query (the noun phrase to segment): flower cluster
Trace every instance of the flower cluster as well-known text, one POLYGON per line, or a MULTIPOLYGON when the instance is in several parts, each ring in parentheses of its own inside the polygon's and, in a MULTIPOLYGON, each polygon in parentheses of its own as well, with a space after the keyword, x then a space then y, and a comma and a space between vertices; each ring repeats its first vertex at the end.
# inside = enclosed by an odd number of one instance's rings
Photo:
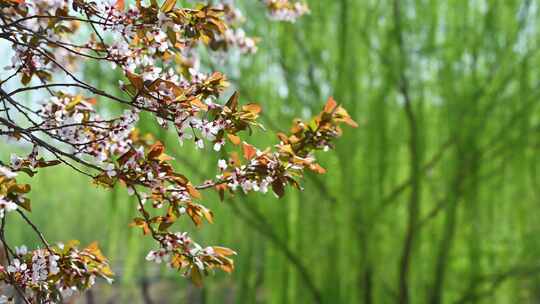
POLYGON ((11 65, 4 68, 7 70, 12 69, 16 70, 20 70, 23 75, 23 83, 26 84, 28 83, 34 74, 42 78, 46 79, 50 77, 50 70, 52 69, 48 61, 45 57, 41 56, 31 49, 25 46, 17 46, 14 48, 15 54, 11 59, 11 65))
POLYGON ((52 62, 60 62, 67 66, 73 62, 76 57, 67 47, 61 47, 58 43, 62 38, 74 33, 78 28, 76 23, 69 20, 65 22, 51 23, 49 18, 30 18, 34 16, 67 16, 69 8, 70 1, 58 0, 51 1, 43 0, 29 1, 1 0, 0 9, 5 22, 12 27, 18 27, 20 31, 10 30, 7 25, 4 31, 5 39, 13 43, 15 53, 11 60, 11 64, 4 69, 11 70, 18 70, 22 75, 21 80, 23 84, 28 84, 34 75, 42 81, 51 81, 52 73, 60 68, 52 62), (55 47, 56 52, 50 52, 43 48, 46 44, 55 47))
POLYGON ((71 242, 65 245, 50 246, 44 249, 39 249, 29 252, 25 246, 17 247, 12 259, 6 267, 0 267, 0 281, 11 285, 15 285, 39 303, 59 303, 63 297, 68 296, 76 292, 84 291, 94 285, 96 277, 101 277, 111 281, 112 273, 106 260, 95 243, 83 249, 76 248, 77 242, 71 242))
POLYGON ((232 272, 233 268, 233 261, 228 257, 237 253, 227 248, 217 246, 202 248, 199 244, 195 243, 188 237, 186 233, 167 233, 161 237, 161 249, 150 251, 146 257, 146 261, 152 261, 158 263, 166 263, 168 267, 179 270, 185 270, 184 275, 191 277, 197 285, 202 284, 202 273, 206 274, 209 269, 218 268, 227 272, 232 272))
POLYGON ((39 114, 44 121, 39 130, 47 130, 50 136, 67 144, 72 147, 75 155, 85 154, 94 157, 97 162, 102 162, 108 159, 112 155, 126 152, 129 148, 130 143, 129 136, 138 120, 138 109, 126 110, 120 117, 110 120, 105 120, 95 113, 93 106, 97 101, 93 98, 91 99, 85 98, 81 95, 75 96, 63 93, 52 97, 41 107, 39 114))
POLYGON ((304 3, 294 1, 284 0, 263 0, 264 4, 268 7, 269 16, 273 19, 281 21, 295 22, 298 18, 308 13, 309 13, 309 7, 304 3))
POLYGON ((241 26, 245 21, 245 20, 240 10, 236 8, 230 3, 226 2, 216 3, 216 8, 221 9, 224 14, 224 20, 227 25, 227 29, 212 42, 211 47, 214 50, 223 50, 225 51, 232 48, 238 49, 241 53, 246 54, 256 53, 257 49, 257 45, 258 39, 247 36, 244 30, 241 26))
POLYGON ((332 148, 332 141, 341 135, 340 123, 344 123, 352 127, 357 127, 356 123, 352 120, 346 110, 337 104, 334 99, 330 98, 321 113, 308 123, 297 120, 291 129, 291 134, 277 133, 280 143, 272 149, 260 150, 247 143, 243 143, 243 156, 246 161, 243 165, 236 152, 229 160, 219 160, 218 166, 221 173, 217 177, 216 188, 222 197, 225 190, 235 191, 239 187, 246 193, 251 191, 267 193, 270 185, 275 194, 279 197, 284 196, 284 187, 288 184, 300 189, 299 183, 296 178, 301 177, 305 169, 321 174, 327 171, 317 163, 313 153, 316 149, 326 151, 332 148))

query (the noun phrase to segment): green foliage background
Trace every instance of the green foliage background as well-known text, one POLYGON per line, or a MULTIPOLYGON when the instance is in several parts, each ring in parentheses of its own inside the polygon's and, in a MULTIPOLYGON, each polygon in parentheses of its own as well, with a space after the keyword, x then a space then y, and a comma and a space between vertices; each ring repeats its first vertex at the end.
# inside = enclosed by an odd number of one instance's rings
MULTIPOLYGON (((216 223, 194 232, 203 243, 224 245, 237 250, 237 270, 231 275, 219 273, 206 279, 204 289, 197 290, 177 273, 142 262, 152 244, 141 237, 139 231, 126 227, 136 208, 123 189, 107 192, 93 187, 87 179, 65 168, 45 169, 33 181, 34 220, 51 240, 80 239, 84 244, 97 239, 109 254, 118 276, 113 286, 100 285, 93 295, 99 304, 113 298, 114 303, 148 303, 148 297, 156 303, 396 303, 403 299, 403 283, 407 286, 411 303, 537 303, 540 299, 540 149, 539 7, 537 2, 512 0, 460 1, 413 0, 403 1, 346 0, 311 0, 311 14, 295 24, 269 23, 257 1, 238 1, 248 19, 248 33, 262 39, 257 55, 236 57, 226 63, 215 63, 217 69, 227 73, 240 91, 243 101, 255 101, 263 104, 265 125, 271 130, 287 130, 293 117, 306 117, 320 110, 328 96, 333 95, 360 125, 359 129, 347 129, 335 152, 319 155, 328 172, 325 176, 307 175, 302 193, 291 191, 280 201, 272 195, 237 196, 220 204, 215 194, 205 195, 205 203, 216 213, 216 223), (405 257, 409 238, 410 258, 405 257)), ((212 153, 196 153, 192 146, 180 147, 174 135, 157 129, 153 121, 143 121, 141 129, 158 132, 177 161, 178 168, 197 181, 214 174, 218 157, 212 153)), ((38 244, 31 231, 13 217, 7 227, 11 242, 38 244)), ((112 89, 118 78, 99 66, 87 66, 85 73, 88 80, 112 89)), ((256 131, 249 139, 262 146, 276 141, 269 132, 256 131)), ((0 142, 1 156, 8 157, 8 143, 0 142)), ((181 229, 193 231, 192 224, 183 220, 181 229)), ((104 110, 115 110, 113 106, 101 103, 104 110)))

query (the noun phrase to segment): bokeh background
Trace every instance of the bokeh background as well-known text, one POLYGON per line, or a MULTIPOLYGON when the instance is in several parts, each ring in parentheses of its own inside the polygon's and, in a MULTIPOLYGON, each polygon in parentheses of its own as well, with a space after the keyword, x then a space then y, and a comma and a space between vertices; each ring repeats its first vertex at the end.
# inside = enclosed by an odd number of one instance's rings
MULTIPOLYGON (((258 54, 250 56, 233 55, 229 61, 207 61, 208 65, 227 74, 244 101, 255 101, 264 105, 263 123, 272 131, 287 130, 293 118, 306 118, 320 110, 329 96, 334 96, 360 125, 358 129, 347 129, 333 153, 318 155, 329 172, 325 176, 306 175, 303 192, 289 191, 281 201, 270 195, 237 196, 220 203, 215 194, 205 195, 205 202, 216 214, 215 223, 197 231, 186 220, 181 228, 196 234, 202 243, 228 246, 237 250, 236 271, 231 275, 218 273, 206 279, 204 288, 199 289, 173 271, 143 261, 152 244, 128 225, 136 207, 123 188, 108 192, 93 186, 88 179, 66 168, 45 169, 32 180, 33 219, 52 242, 79 239, 83 244, 97 240, 111 259, 117 277, 112 285, 104 284, 76 300, 81 303, 399 303, 407 289, 412 303, 540 303, 540 82, 539 7, 536 1, 499 0, 451 1, 423 0, 311 0, 311 13, 294 24, 269 22, 257 1, 236 0, 248 20, 247 33, 261 38, 258 54)), ((141 130, 156 132, 176 159, 177 168, 196 181, 214 175, 219 154, 197 152, 189 144, 180 148, 174 134, 159 129, 152 120, 142 120, 141 130)), ((103 66, 89 65, 82 67, 87 81, 114 91, 120 75, 103 66)), ((32 231, 14 218, 8 219, 8 239, 14 244, 39 244, 32 231)), ((28 152, 29 148, 1 139, 0 158, 7 160, 11 152, 28 152)), ((272 132, 256 131, 249 139, 261 146, 274 143, 272 132)), ((117 105, 100 102, 100 111, 118 111, 117 105)), ((40 95, 26 95, 27 103, 39 102, 40 95)), ((2 54, 10 53, 3 45, 2 54)))

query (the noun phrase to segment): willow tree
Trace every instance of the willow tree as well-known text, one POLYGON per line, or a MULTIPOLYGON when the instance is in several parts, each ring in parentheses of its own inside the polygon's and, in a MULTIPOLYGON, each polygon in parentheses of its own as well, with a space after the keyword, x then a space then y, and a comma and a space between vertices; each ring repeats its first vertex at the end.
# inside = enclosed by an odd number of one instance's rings
MULTIPOLYGON (((138 214, 130 224, 155 241, 155 250, 149 251, 146 260, 163 263, 189 277, 197 285, 202 284, 202 277, 214 269, 232 272, 234 251, 225 247, 201 245, 184 232, 177 232, 178 219, 189 218, 197 227, 214 220, 212 212, 202 203, 202 190, 216 190, 222 198, 235 192, 272 192, 278 197, 284 196, 286 185, 301 189, 299 181, 306 169, 321 174, 326 170, 318 164, 313 152, 333 148, 332 141, 341 135, 340 123, 357 126, 344 109, 330 97, 322 111, 310 121, 295 120, 289 134, 278 133, 278 144, 267 148, 258 148, 246 142, 243 134, 264 126, 257 121, 262 107, 253 103, 241 103, 237 91, 226 99, 227 77, 220 72, 202 73, 198 56, 200 49, 208 49, 222 57, 231 48, 247 54, 257 51, 257 39, 248 37, 242 29, 243 17, 231 4, 179 6, 176 0, 136 2, 136 6, 127 8, 123 1, 105 3, 82 0, 64 1, 1 0, 0 38, 12 45, 11 74, 0 82, 0 98, 1 102, 0 135, 5 138, 29 143, 33 147, 27 156, 12 155, 11 160, 0 163, 0 216, 2 220, 0 235, 8 265, 0 269, 0 281, 11 286, 21 299, 28 303, 59 303, 65 295, 90 288, 99 276, 111 281, 113 273, 96 243, 80 249, 76 241, 51 245, 30 218, 31 203, 27 196, 31 186, 17 182, 18 173, 33 176, 46 167, 66 165, 106 190, 121 185, 128 194, 136 198, 138 214), (177 133, 179 143, 192 142, 190 146, 208 153, 225 150, 229 156, 218 161, 215 177, 196 183, 173 168, 174 159, 166 154, 166 147, 152 134, 143 134, 135 128, 141 115, 152 116, 163 129, 172 129, 177 133), (117 95, 83 80, 76 71, 81 64, 103 64, 120 71, 125 78, 118 85, 124 94, 117 95), (24 246, 13 248, 5 238, 6 216, 21 216, 40 239, 42 247, 30 251, 24 246), (42 90, 48 96, 31 102, 30 107, 18 100, 19 93, 42 90), (94 105, 105 102, 121 104, 125 111, 118 115, 100 112, 94 105), (18 87, 10 92, 3 87, 10 81, 19 81, 18 87)), ((309 11, 306 5, 281 0, 264 0, 262 4, 272 19, 291 22, 309 11)), ((6 295, 1 301, 11 301, 6 295)))

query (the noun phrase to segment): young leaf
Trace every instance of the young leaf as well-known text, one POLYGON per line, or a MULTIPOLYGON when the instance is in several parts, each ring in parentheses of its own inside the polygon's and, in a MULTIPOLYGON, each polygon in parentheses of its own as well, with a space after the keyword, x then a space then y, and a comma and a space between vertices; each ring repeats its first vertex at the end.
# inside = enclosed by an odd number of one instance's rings
POLYGON ((243 150, 244 158, 248 160, 250 160, 256 156, 256 150, 252 145, 245 143, 243 145, 243 150))
POLYGON ((239 145, 241 142, 241 140, 239 136, 232 134, 227 134, 228 139, 235 145, 239 145))
POLYGON ((199 270, 196 266, 192 266, 191 269, 191 279, 195 286, 196 285, 198 287, 202 287, 203 283, 202 280, 202 276, 199 270))
POLYGON ((125 0, 117 0, 115 4, 116 9, 122 11, 125 9, 125 0))
POLYGON ((280 198, 284 196, 285 192, 283 183, 279 180, 275 180, 272 184, 272 189, 275 194, 280 198))
POLYGON ((193 198, 200 199, 202 197, 199 191, 194 187, 190 184, 187 184, 186 187, 189 193, 193 198))
POLYGON ((133 73, 127 72, 126 75, 129 80, 133 86, 134 86, 137 91, 141 91, 144 87, 144 82, 143 78, 139 75, 133 73))
POLYGON ((151 159, 156 159, 163 153, 165 148, 163 144, 159 141, 150 147, 150 150, 148 154, 148 158, 151 159))
POLYGON ((318 164, 313 164, 308 168, 313 171, 319 174, 324 174, 326 173, 326 169, 325 169, 318 164))
POLYGON ((219 255, 227 256, 236 255, 236 252, 228 248, 219 246, 214 246, 212 247, 215 253, 219 255))
POLYGON ((226 106, 234 112, 236 112, 237 107, 238 105, 239 93, 237 92, 235 92, 230 98, 226 104, 226 106))
POLYGON ((327 113, 331 113, 336 108, 337 104, 333 97, 329 97, 327 102, 324 108, 324 112, 327 113))
POLYGON ((254 103, 250 103, 243 106, 242 109, 245 111, 250 112, 254 114, 258 114, 262 112, 262 109, 260 105, 254 103))

